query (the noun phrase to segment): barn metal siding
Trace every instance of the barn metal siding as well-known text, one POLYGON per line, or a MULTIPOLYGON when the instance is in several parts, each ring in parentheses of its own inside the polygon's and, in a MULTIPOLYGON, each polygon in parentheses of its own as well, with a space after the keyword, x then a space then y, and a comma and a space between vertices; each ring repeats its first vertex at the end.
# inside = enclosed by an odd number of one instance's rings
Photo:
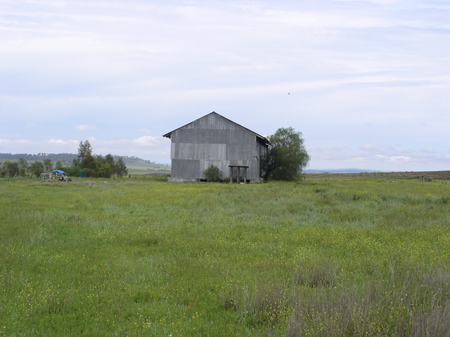
POLYGON ((171 147, 172 173, 170 181, 194 181, 205 178, 203 173, 209 166, 214 165, 218 167, 222 173, 222 178, 229 178, 229 164, 250 166, 247 170, 247 179, 253 182, 260 180, 260 162, 261 156, 265 153, 266 147, 258 141, 256 134, 249 130, 223 117, 216 113, 210 113, 202 118, 171 132, 170 136, 172 143, 171 147))

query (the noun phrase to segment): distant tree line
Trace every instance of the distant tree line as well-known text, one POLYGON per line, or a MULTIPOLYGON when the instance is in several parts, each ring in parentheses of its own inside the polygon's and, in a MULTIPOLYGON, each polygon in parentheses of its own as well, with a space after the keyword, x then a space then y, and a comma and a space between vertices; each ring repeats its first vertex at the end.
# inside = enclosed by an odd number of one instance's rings
POLYGON ((28 161, 38 161, 36 160, 42 161, 47 158, 54 162, 59 160, 64 163, 71 163, 74 158, 76 158, 76 154, 64 153, 60 153, 56 154, 52 153, 47 154, 47 153, 30 154, 26 153, 13 154, 9 153, 0 153, 0 157, 4 160, 18 160, 21 158, 28 161))
MULTIPOLYGON (((53 162, 60 161, 65 164, 72 164, 73 160, 78 158, 78 154, 68 153, 43 153, 33 154, 21 153, 17 154, 5 153, 0 153, 0 157, 4 160, 18 160, 21 158, 28 161, 35 161, 37 160, 42 161, 48 158, 53 162)), ((154 161, 148 160, 143 159, 135 156, 123 156, 113 155, 114 160, 118 160, 121 156, 125 163, 130 162, 141 161, 150 164, 154 164, 161 165, 165 166, 167 164, 159 164, 154 161)))
MULTIPOLYGON (((71 159, 72 163, 63 165, 59 158, 54 165, 50 157, 47 157, 42 160, 36 160, 33 155, 11 159, 18 161, 5 160, 0 167, 0 177, 15 177, 19 176, 23 177, 32 175, 38 177, 45 172, 51 172, 53 169, 65 171, 69 176, 79 176, 80 172, 84 172, 84 177, 100 177, 109 178, 115 175, 122 177, 128 173, 127 167, 122 157, 115 157, 109 154, 104 157, 100 155, 94 156, 92 153, 92 147, 88 140, 79 143, 78 155, 71 159), (27 158, 33 157, 34 162, 29 166, 27 158)), ((0 154, 3 159, 10 159, 6 156, 0 154)))

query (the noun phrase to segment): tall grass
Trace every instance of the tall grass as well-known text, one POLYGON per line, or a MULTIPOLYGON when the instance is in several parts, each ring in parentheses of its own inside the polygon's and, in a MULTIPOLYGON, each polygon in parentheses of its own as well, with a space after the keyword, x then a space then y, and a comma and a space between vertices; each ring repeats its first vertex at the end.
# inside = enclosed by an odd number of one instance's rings
POLYGON ((108 336, 139 335, 170 336, 228 336, 235 335, 276 336, 446 336, 450 330, 450 249, 450 224, 449 185, 400 180, 395 183, 360 179, 333 180, 315 179, 298 183, 271 183, 254 185, 202 184, 170 184, 161 179, 138 178, 118 180, 77 180, 70 183, 44 183, 37 181, 0 181, 0 335, 73 336, 85 335, 108 336))

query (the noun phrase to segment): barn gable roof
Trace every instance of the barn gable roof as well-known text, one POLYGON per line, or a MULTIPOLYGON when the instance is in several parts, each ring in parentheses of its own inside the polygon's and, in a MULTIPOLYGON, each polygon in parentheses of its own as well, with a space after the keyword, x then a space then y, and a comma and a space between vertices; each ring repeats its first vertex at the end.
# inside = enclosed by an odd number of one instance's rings
POLYGON ((229 119, 213 111, 213 112, 210 113, 193 121, 182 126, 167 133, 163 135, 163 137, 170 138, 172 133, 189 125, 212 114, 213 114, 217 115, 226 120, 246 130, 247 130, 252 133, 256 136, 257 140, 265 145, 269 145, 270 144, 269 140, 265 137, 260 135, 253 131, 229 119))

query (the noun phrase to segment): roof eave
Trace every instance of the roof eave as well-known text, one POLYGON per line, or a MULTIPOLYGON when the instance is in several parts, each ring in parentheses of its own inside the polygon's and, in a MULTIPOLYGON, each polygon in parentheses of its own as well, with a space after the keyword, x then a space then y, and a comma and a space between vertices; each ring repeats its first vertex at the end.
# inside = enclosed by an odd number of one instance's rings
POLYGON ((214 113, 227 120, 247 130, 256 135, 256 137, 260 139, 261 142, 267 145, 270 145, 270 143, 268 139, 245 127, 221 115, 214 111, 212 111, 212 112, 193 121, 182 126, 167 133, 163 135, 163 137, 171 139, 171 134, 176 131, 183 128, 188 125, 195 122, 200 119, 201 119, 209 115, 214 113))
POLYGON ((267 146, 270 145, 270 141, 266 138, 257 134, 256 135, 257 139, 263 144, 267 146))

